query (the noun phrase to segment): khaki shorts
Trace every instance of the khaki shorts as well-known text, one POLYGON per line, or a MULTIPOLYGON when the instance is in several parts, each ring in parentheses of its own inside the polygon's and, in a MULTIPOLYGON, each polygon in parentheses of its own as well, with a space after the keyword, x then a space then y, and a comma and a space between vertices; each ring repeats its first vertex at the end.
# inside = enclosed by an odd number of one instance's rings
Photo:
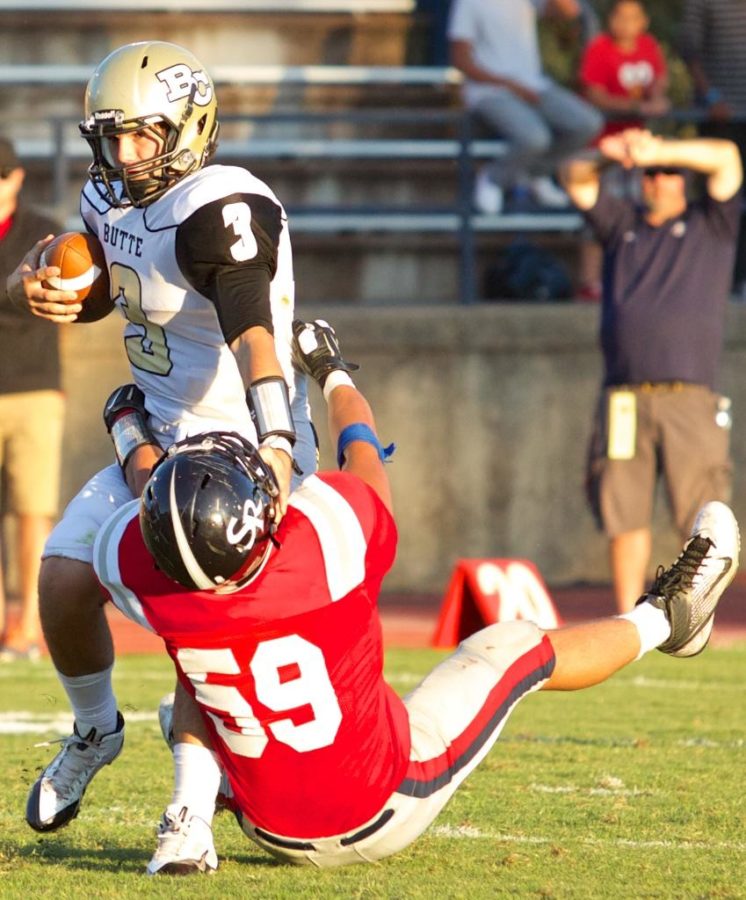
POLYGON ((62 438, 64 419, 64 397, 60 392, 51 390, 24 392, 0 395, 0 467, 3 473, 3 510, 7 513, 44 516, 54 518, 58 513, 62 438))
POLYGON ((709 500, 729 502, 731 491, 730 428, 715 421, 722 398, 707 387, 674 382, 670 383, 604 389, 600 397, 588 454, 587 481, 588 499, 599 528, 610 537, 650 526, 657 479, 662 474, 675 524, 683 537, 687 536, 700 507, 709 500))

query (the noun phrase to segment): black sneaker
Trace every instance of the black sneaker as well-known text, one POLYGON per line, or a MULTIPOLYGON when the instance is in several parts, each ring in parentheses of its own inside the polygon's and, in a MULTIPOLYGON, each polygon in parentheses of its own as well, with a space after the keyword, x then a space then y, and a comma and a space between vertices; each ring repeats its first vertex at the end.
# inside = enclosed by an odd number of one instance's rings
POLYGON ((117 713, 117 726, 115 731, 99 737, 93 728, 83 738, 74 725, 74 734, 65 739, 61 750, 41 774, 32 788, 27 801, 26 820, 33 829, 40 832, 53 831, 65 825, 77 816, 86 788, 97 772, 105 765, 112 763, 121 751, 124 739, 124 721, 121 713, 117 713))
POLYGON ((637 602, 648 602, 665 611, 671 625, 671 635, 658 649, 673 656, 690 657, 703 651, 709 640, 714 622, 714 613, 720 598, 735 576, 738 566, 740 542, 738 525, 732 512, 724 503, 713 501, 702 507, 693 526, 692 535, 676 562, 668 569, 659 568, 652 589, 637 602))

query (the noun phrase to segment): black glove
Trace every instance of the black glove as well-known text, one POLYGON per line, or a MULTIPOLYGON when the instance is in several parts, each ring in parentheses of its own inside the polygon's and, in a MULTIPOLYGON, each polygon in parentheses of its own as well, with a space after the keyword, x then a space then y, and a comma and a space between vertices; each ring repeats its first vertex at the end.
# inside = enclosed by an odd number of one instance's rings
POLYGON ((298 319, 293 321, 293 362, 298 369, 314 378, 322 389, 329 374, 335 371, 353 372, 359 369, 359 365, 345 361, 342 357, 338 339, 334 330, 326 321, 318 319, 308 324, 298 319))

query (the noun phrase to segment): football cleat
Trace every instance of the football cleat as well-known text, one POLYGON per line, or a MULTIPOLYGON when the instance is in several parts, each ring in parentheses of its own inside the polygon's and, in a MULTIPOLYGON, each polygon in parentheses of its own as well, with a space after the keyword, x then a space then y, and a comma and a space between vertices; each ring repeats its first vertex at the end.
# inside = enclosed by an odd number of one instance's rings
POLYGON ((65 825, 77 816, 84 795, 88 785, 98 771, 105 765, 111 764, 121 752, 124 740, 124 721, 121 713, 117 713, 117 725, 114 731, 99 737, 94 728, 82 737, 74 725, 74 734, 64 740, 63 747, 38 778, 29 794, 26 810, 26 820, 33 829, 40 832, 53 831, 65 825))
POLYGON ((697 515, 691 536, 676 562, 668 569, 659 568, 650 591, 637 602, 648 602, 665 612, 671 627, 671 633, 668 639, 657 648, 663 652, 678 657, 692 657, 703 651, 709 640, 713 627, 715 609, 723 593, 734 579, 738 566, 740 539, 738 526, 732 511, 724 503, 713 501, 704 505, 697 515))
POLYGON ((203 873, 210 874, 217 869, 218 861, 214 845, 211 827, 202 819, 197 816, 189 814, 187 807, 182 807, 178 815, 166 809, 158 828, 158 844, 155 852, 146 869, 148 875, 170 874, 175 875, 186 875, 203 873))

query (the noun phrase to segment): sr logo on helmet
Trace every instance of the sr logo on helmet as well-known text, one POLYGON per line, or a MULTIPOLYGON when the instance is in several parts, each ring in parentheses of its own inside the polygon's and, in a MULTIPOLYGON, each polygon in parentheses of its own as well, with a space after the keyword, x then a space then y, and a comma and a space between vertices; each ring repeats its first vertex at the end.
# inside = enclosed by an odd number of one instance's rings
POLYGON ((244 504, 240 526, 237 518, 233 517, 229 520, 226 531, 226 537, 229 544, 234 545, 244 542, 248 546, 253 546, 258 534, 262 532, 265 527, 265 509, 263 505, 255 502, 251 499, 247 499, 244 504))

